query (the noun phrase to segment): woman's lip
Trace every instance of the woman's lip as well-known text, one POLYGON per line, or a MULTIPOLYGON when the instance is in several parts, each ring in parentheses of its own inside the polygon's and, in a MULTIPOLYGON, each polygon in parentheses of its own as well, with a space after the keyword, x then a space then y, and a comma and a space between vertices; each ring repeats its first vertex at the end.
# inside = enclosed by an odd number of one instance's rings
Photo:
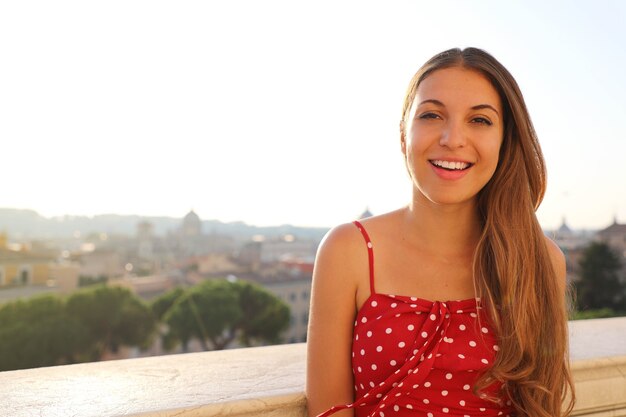
POLYGON ((462 170, 450 170, 442 168, 430 163, 431 168, 432 168, 436 175, 445 180, 457 180, 463 178, 468 173, 470 169, 474 166, 472 165, 462 170))

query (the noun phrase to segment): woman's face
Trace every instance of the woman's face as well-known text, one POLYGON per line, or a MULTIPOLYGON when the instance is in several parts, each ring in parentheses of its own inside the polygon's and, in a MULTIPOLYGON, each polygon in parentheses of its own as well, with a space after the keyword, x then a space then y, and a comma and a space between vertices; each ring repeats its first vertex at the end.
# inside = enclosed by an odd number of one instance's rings
POLYGON ((426 77, 419 86, 405 126, 402 141, 402 150, 414 187, 414 199, 426 199, 435 204, 456 204, 474 201, 478 193, 491 178, 497 166, 500 147, 503 139, 503 111, 498 93, 484 76, 478 72, 458 67, 453 67, 435 71, 426 77))

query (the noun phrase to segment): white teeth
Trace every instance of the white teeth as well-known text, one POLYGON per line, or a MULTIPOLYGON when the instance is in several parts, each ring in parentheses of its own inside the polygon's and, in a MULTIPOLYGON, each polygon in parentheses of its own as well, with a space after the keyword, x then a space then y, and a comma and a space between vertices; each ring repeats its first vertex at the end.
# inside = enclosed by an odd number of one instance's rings
POLYGON ((465 162, 456 162, 441 160, 433 160, 432 163, 437 166, 448 169, 458 170, 462 170, 468 167, 469 167, 470 164, 465 162))

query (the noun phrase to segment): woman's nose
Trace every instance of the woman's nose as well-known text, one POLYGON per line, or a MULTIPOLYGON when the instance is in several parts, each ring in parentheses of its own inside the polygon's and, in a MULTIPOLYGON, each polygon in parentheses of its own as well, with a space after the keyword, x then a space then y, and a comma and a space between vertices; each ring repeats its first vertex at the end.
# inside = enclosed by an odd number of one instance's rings
POLYGON ((446 126, 441 135, 439 143, 440 143, 440 146, 445 146, 451 148, 456 148, 465 146, 466 142, 465 133, 462 124, 458 123, 450 122, 446 124, 446 126))

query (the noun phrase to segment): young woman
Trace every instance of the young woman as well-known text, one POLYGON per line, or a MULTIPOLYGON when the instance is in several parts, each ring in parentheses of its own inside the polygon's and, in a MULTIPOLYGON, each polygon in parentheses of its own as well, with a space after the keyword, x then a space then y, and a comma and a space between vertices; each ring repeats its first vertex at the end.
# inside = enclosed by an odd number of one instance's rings
POLYGON ((406 208, 333 228, 321 244, 315 265, 308 339, 307 395, 309 416, 515 416, 552 417, 570 413, 573 402, 573 385, 568 366, 565 260, 557 246, 543 235, 535 214, 547 187, 544 160, 519 87, 509 72, 492 56, 478 48, 450 49, 431 58, 412 78, 405 98, 400 126, 401 149, 412 184, 412 199, 406 208))

